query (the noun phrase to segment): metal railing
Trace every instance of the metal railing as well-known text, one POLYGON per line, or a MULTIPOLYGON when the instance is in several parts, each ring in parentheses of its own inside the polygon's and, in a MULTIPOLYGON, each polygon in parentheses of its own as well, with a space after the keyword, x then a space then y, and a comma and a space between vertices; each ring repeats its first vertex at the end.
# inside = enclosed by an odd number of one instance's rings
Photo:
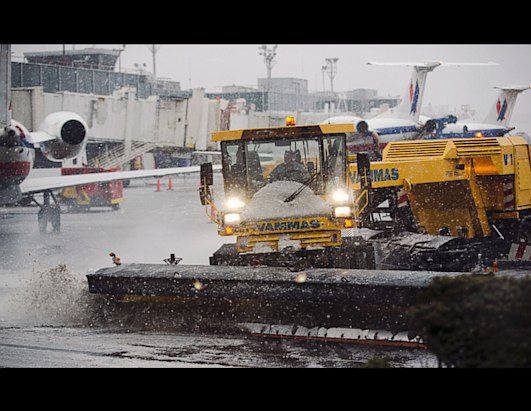
POLYGON ((152 142, 141 142, 137 143, 133 142, 130 152, 126 153, 124 145, 121 145, 108 152, 105 152, 95 157, 88 162, 88 167, 107 168, 122 166, 136 157, 150 151, 156 147, 156 144, 152 142))

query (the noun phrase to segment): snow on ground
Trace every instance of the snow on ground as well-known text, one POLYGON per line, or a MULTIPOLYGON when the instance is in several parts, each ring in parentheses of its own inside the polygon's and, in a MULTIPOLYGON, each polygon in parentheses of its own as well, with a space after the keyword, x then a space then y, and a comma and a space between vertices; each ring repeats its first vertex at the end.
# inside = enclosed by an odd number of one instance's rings
MULTIPOLYGON (((393 367, 434 367, 434 357, 424 350, 384 349, 354 345, 283 341, 223 336, 197 335, 193 333, 127 332, 114 326, 107 328, 87 323, 87 309, 91 307, 85 274, 99 268, 112 266, 109 251, 115 251, 125 263, 143 262, 160 263, 173 252, 183 259, 182 264, 208 265, 208 258, 221 244, 232 240, 217 236, 217 226, 210 221, 200 204, 198 190, 198 176, 174 178, 173 190, 168 190, 164 180, 162 192, 156 192, 155 187, 135 184, 124 192, 127 199, 118 211, 97 208, 89 213, 64 214, 61 234, 40 235, 38 229, 35 208, 0 209, 0 367, 265 367, 357 367, 372 358, 388 357, 393 367)), ((312 209, 311 201, 316 198, 308 191, 299 198, 307 212, 312 209)), ((289 195, 298 187, 296 183, 282 192, 289 195)), ((222 198, 222 189, 218 181, 216 191, 222 198)), ((277 211, 284 205, 276 203, 277 211)), ((270 204, 276 205, 272 199, 267 198, 270 204)))

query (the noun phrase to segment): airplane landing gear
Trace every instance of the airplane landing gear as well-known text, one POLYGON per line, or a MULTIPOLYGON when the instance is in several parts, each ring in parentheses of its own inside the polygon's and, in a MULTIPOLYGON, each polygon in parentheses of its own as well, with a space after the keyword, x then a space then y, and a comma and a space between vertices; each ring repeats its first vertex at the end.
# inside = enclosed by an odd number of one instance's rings
POLYGON ((38 215, 38 224, 40 233, 43 234, 47 233, 48 224, 51 224, 53 233, 59 233, 61 224, 61 212, 60 207, 55 197, 51 191, 45 191, 43 194, 43 203, 41 206, 34 198, 33 200, 40 208, 38 215), (54 203, 52 204, 49 199, 52 198, 54 203))

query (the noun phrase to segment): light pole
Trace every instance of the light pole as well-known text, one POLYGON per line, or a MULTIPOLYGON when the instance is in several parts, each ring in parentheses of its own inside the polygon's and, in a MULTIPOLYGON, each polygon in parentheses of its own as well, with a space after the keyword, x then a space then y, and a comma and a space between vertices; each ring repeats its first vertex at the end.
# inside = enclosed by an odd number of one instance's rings
MULTIPOLYGON (((264 97, 267 92, 267 105, 269 113, 271 109, 270 100, 269 102, 270 96, 269 94, 270 90, 270 82, 272 74, 272 69, 275 63, 276 51, 278 45, 274 45, 272 48, 268 48, 265 44, 259 47, 259 55, 263 56, 267 71, 267 81, 266 90, 263 96, 264 97)), ((265 110, 264 98, 263 98, 263 110, 265 110)), ((268 119, 268 124, 270 124, 270 113, 268 119)))
POLYGON ((325 60, 327 63, 326 70, 327 68, 327 73, 330 79, 331 83, 331 90, 332 94, 334 92, 333 85, 333 81, 337 73, 337 63, 338 59, 339 58, 336 57, 332 58, 326 58, 325 60))
POLYGON ((126 44, 123 44, 121 49, 114 49, 114 50, 119 52, 119 55, 118 60, 119 66, 118 71, 121 72, 121 56, 123 51, 125 51, 126 44))
POLYGON ((153 69, 153 78, 156 79, 156 54, 159 50, 161 46, 159 45, 154 44, 152 45, 148 45, 148 48, 151 53, 152 53, 153 69))
POLYGON ((323 65, 321 69, 322 73, 323 91, 324 92, 326 91, 325 82, 325 74, 328 66, 327 65, 323 65))
POLYGON ((264 60, 266 67, 267 71, 267 75, 268 83, 271 78, 272 69, 275 63, 276 51, 278 45, 275 45, 271 48, 269 48, 265 45, 263 45, 259 47, 259 55, 264 56, 264 60))

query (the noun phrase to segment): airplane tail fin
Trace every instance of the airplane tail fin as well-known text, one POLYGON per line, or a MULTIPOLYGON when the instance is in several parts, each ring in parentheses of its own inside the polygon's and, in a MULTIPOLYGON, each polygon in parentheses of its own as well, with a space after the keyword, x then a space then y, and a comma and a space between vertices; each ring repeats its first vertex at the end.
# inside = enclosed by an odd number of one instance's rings
POLYGON ((0 130, 3 130, 11 125, 11 111, 10 107, 11 103, 11 44, 0 44, 0 130))
POLYGON ((426 83, 427 73, 434 70, 434 69, 442 64, 441 62, 437 62, 423 63, 419 62, 401 63, 388 63, 368 62, 369 65, 390 66, 413 66, 412 74, 404 95, 400 104, 393 109, 393 117, 410 120, 416 122, 418 122, 426 83))
POLYGON ((507 127, 511 117, 518 95, 522 92, 531 88, 531 86, 506 86, 502 87, 494 87, 500 90, 495 102, 485 119, 484 123, 489 124, 496 124, 507 127))
POLYGON ((435 62, 415 62, 389 63, 367 62, 368 65, 390 66, 413 66, 413 71, 405 93, 400 104, 393 109, 394 117, 418 122, 420 114, 427 76, 428 73, 440 66, 491 66, 499 64, 493 62, 483 63, 449 63, 437 61, 435 62))

